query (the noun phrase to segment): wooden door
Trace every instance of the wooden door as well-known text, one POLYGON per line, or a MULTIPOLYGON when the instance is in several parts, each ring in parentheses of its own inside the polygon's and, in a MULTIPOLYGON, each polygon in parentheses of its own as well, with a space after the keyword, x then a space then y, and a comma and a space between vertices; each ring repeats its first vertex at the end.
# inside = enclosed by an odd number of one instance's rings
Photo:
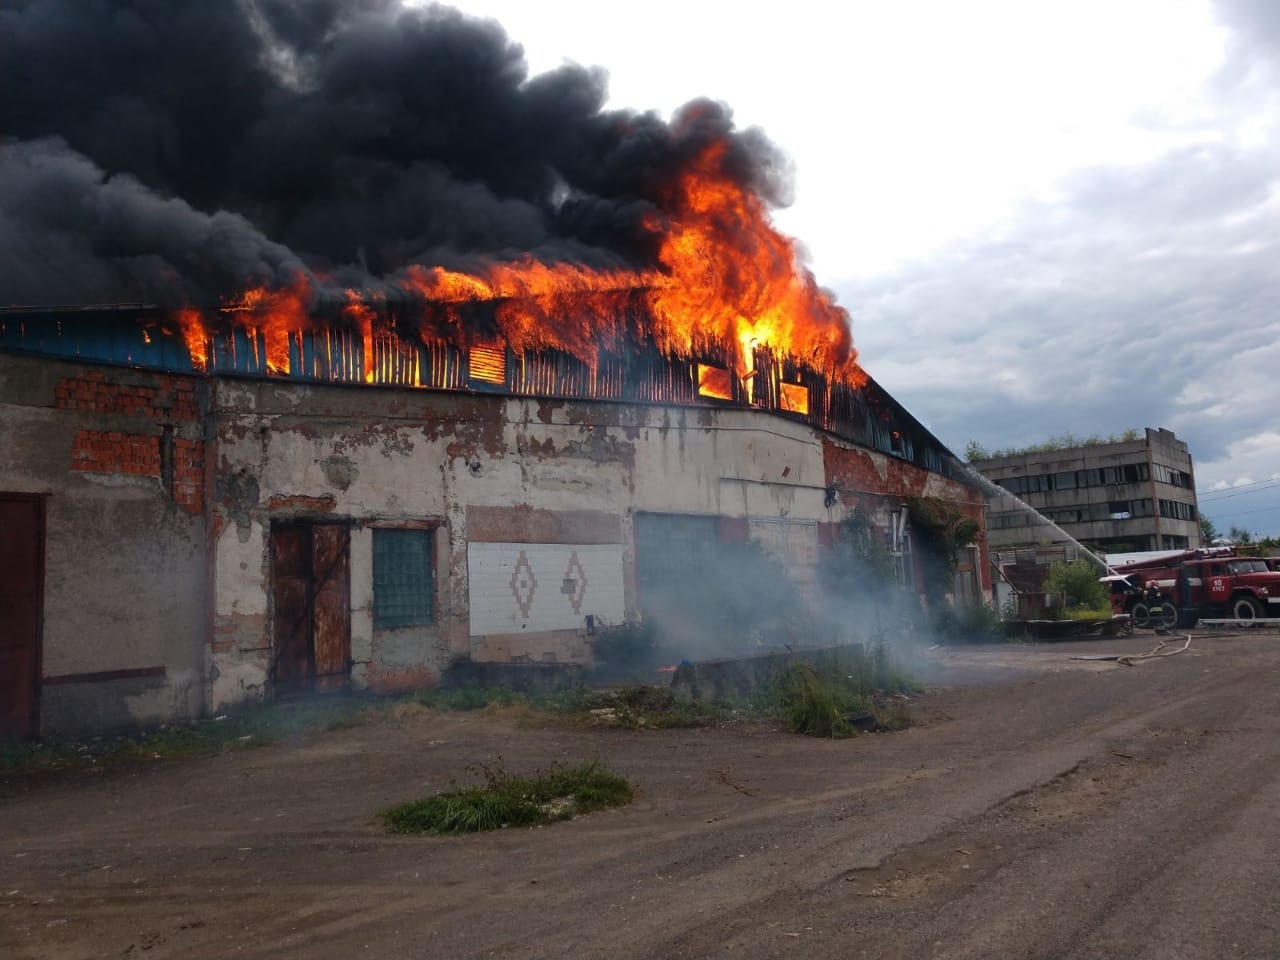
POLYGON ((348 683, 350 668, 349 533, 345 526, 326 524, 313 527, 313 567, 314 583, 312 608, 313 630, 313 659, 316 691, 334 691, 344 689, 348 683))
POLYGON ((273 681, 277 697, 345 689, 350 674, 349 533, 345 526, 329 523, 289 522, 272 525, 273 628, 273 681))
POLYGON ((41 663, 41 625, 44 555, 44 506, 42 498, 36 495, 0 494, 0 738, 34 736, 38 729, 38 711, 41 663))

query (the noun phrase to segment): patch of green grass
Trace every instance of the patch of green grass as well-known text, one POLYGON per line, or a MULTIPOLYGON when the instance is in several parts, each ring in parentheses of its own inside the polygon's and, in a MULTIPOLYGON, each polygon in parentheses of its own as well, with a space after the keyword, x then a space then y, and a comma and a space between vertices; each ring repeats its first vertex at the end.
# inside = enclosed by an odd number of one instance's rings
POLYGON ((482 786, 452 789, 420 800, 410 801, 385 810, 379 815, 390 833, 462 834, 515 826, 528 826, 568 819, 579 814, 628 803, 634 797, 631 784, 596 762, 570 766, 556 766, 547 772, 527 778, 516 777, 506 772, 499 761, 498 765, 480 767, 486 783, 482 786))
POLYGON ((1109 601, 1094 607, 1074 607, 1065 611, 1065 618, 1072 620, 1108 619, 1114 614, 1109 601))

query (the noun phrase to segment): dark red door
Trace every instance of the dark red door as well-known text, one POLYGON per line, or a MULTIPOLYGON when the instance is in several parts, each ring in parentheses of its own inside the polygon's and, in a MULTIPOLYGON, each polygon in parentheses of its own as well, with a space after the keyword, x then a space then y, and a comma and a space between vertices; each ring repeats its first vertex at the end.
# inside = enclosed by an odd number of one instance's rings
POLYGON ((273 619, 273 669, 275 692, 279 696, 345 689, 350 673, 349 533, 344 525, 301 522, 274 523, 272 530, 273 619))
POLYGON ((38 728, 38 704, 40 685, 41 619, 44 547, 44 507, 42 498, 32 495, 0 494, 0 737, 34 737, 38 728))

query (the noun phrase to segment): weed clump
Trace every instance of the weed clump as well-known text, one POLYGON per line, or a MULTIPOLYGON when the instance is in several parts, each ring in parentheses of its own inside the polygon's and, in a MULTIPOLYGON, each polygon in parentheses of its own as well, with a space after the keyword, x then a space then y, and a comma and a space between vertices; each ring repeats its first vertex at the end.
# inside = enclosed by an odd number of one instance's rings
POLYGON ((819 737, 848 737, 865 730, 897 730, 910 725, 910 717, 901 699, 890 699, 893 695, 918 690, 919 685, 893 667, 883 646, 878 645, 866 652, 792 663, 778 674, 766 696, 770 702, 763 706, 786 723, 792 732, 819 737))
POLYGON ((485 781, 483 786, 451 789, 423 799, 405 802, 379 814, 389 831, 395 833, 463 834, 509 827, 543 824, 571 818, 579 814, 629 803, 633 796, 632 784, 595 762, 571 766, 555 766, 545 773, 524 779, 507 773, 500 761, 497 765, 479 767, 485 781))
POLYGON ((1003 622, 998 612, 980 600, 954 604, 941 604, 932 619, 932 628, 939 642, 947 644, 970 644, 999 642, 1004 639, 1003 622))

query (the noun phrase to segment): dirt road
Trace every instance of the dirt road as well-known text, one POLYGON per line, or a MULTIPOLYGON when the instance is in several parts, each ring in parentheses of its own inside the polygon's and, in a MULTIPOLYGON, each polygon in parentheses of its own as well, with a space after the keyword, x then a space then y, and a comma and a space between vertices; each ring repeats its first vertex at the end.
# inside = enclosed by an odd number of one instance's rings
POLYGON ((502 718, 417 711, 291 744, 34 787, 5 786, 0 805, 0 956, 11 958, 443 957, 1050 958, 1280 958, 1280 637, 1260 634, 1233 638, 1197 635, 1187 653, 1129 668, 1074 661, 1070 655, 1149 649, 1150 636, 1084 644, 971 649, 940 655, 939 684, 912 706, 918 725, 904 732, 834 742, 800 738, 755 725, 669 731, 524 726, 502 718), (457 838, 387 837, 371 819, 379 808, 471 779, 467 766, 500 757, 513 773, 599 756, 639 787, 635 804, 555 826, 457 838))

